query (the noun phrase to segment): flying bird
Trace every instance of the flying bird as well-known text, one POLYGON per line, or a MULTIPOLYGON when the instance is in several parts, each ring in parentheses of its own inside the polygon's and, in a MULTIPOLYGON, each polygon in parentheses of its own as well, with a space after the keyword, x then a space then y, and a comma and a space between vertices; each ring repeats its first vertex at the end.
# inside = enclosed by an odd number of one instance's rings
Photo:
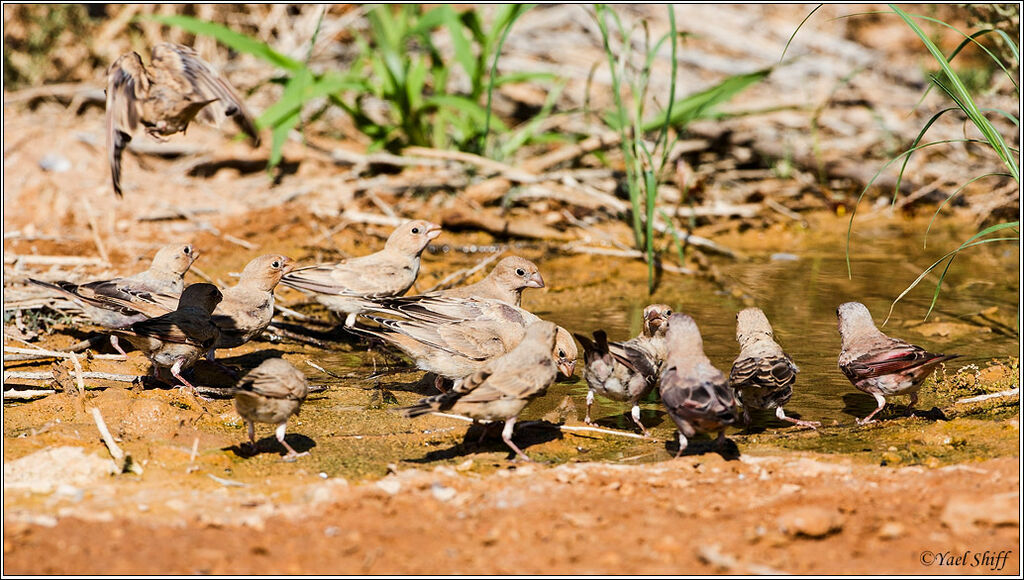
POLYGON ((123 152, 141 124, 150 137, 161 141, 178 132, 184 133, 195 118, 218 127, 225 118, 231 117, 242 131, 250 138, 254 146, 258 146, 260 140, 253 118, 233 87, 198 56, 192 48, 172 43, 161 43, 152 48, 150 66, 144 65, 139 54, 133 51, 122 55, 111 64, 107 71, 106 106, 106 137, 113 187, 118 196, 122 196, 121 181, 121 161, 123 152))

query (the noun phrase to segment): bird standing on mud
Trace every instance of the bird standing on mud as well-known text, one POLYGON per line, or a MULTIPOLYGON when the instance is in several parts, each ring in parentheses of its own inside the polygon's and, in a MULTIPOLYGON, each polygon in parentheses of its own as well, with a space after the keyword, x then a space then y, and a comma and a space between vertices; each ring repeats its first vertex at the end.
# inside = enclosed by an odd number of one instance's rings
POLYGON ((717 445, 721 447, 725 439, 725 429, 738 420, 735 397, 727 378, 721 371, 714 367, 703 351, 703 341, 695 321, 688 315, 677 313, 669 317, 666 338, 668 347, 666 363, 659 384, 661 398, 678 429, 680 447, 676 457, 680 456, 688 445, 688 438, 699 432, 718 431, 717 445))
POLYGON ((729 380, 743 406, 743 417, 745 424, 750 422, 749 409, 769 410, 774 408, 777 418, 801 426, 814 428, 821 426, 819 422, 801 420, 786 416, 783 407, 792 397, 794 383, 799 369, 775 341, 772 328, 765 314, 758 308, 752 307, 740 311, 737 315, 736 337, 742 349, 731 369, 729 380))
POLYGON ((445 393, 420 400, 416 405, 399 409, 405 417, 415 417, 434 411, 449 411, 467 416, 479 421, 505 421, 502 438, 518 457, 526 461, 532 461, 511 439, 517 417, 530 401, 544 394, 549 385, 553 383, 558 371, 552 354, 556 338, 556 324, 544 321, 536 321, 528 327, 524 337, 512 351, 489 362, 478 371, 467 377, 455 388, 445 393))
POLYGON ((254 146, 258 146, 260 141, 254 120, 233 88, 189 47, 171 43, 161 43, 152 48, 150 67, 145 66, 137 52, 126 53, 112 63, 107 72, 106 105, 106 137, 113 187, 118 196, 122 195, 120 179, 122 153, 141 124, 148 135, 160 142, 178 132, 185 132, 190 122, 197 117, 203 122, 219 126, 225 117, 231 117, 242 131, 250 138, 254 146))
POLYGON ((877 402, 878 407, 863 419, 858 419, 857 423, 861 425, 873 422, 873 418, 886 404, 885 396, 905 394, 911 396, 906 412, 911 413, 918 400, 918 391, 925 380, 940 363, 961 356, 931 353, 920 347, 886 335, 877 329, 867 308, 859 302, 848 302, 837 307, 838 327, 842 342, 842 347, 838 361, 839 367, 856 388, 873 396, 877 402))
POLYGON ((246 421, 250 448, 254 451, 256 447, 254 422, 276 424, 275 436, 278 442, 288 451, 283 460, 292 461, 301 456, 308 455, 308 452, 298 453, 285 441, 285 432, 288 419, 297 414, 309 391, 305 375, 288 362, 280 358, 272 358, 264 361, 241 378, 238 384, 233 390, 235 407, 240 416, 246 421))
MULTIPOLYGON (((148 301, 152 294, 163 293, 174 295, 175 299, 167 311, 173 310, 184 287, 183 277, 200 254, 191 244, 171 244, 160 249, 154 257, 148 270, 129 276, 86 283, 80 285, 65 281, 59 281, 52 283, 29 278, 30 283, 64 294, 82 309, 85 315, 97 325, 110 329, 122 329, 149 317, 134 308, 137 304, 148 301)), ((110 335, 110 343, 121 355, 125 355, 115 335, 110 335)))
POLYGON ((657 383, 659 374, 666 355, 665 335, 667 331, 666 322, 673 312, 667 304, 650 304, 643 311, 643 329, 640 335, 624 342, 608 342, 606 333, 602 330, 594 331, 594 341, 580 334, 575 335, 583 346, 585 366, 584 375, 589 387, 586 401, 587 407, 585 423, 592 424, 590 413, 596 393, 613 400, 628 402, 631 406, 631 418, 647 437, 649 432, 640 421, 639 401, 648 395, 657 383))
POLYGON ((134 346, 146 354, 153 364, 154 376, 158 375, 160 368, 169 368, 172 375, 192 394, 196 393, 195 387, 180 375, 182 371, 192 367, 216 342, 219 333, 210 316, 222 298, 220 290, 212 284, 200 283, 188 286, 182 293, 176 309, 172 312, 136 323, 124 330, 115 330, 114 333, 126 339, 134 346))
MULTIPOLYGON (((419 368, 455 382, 455 389, 464 377, 478 371, 492 359, 506 354, 515 348, 523 338, 529 326, 540 320, 537 316, 523 309, 498 300, 448 297, 431 294, 379 299, 370 303, 363 317, 378 324, 378 327, 354 327, 354 330, 380 338, 399 349, 415 361, 419 368)), ((567 378, 574 374, 578 349, 570 334, 564 328, 556 327, 556 338, 553 352, 558 370, 567 378)), ((440 380, 434 384, 443 391, 440 380)))

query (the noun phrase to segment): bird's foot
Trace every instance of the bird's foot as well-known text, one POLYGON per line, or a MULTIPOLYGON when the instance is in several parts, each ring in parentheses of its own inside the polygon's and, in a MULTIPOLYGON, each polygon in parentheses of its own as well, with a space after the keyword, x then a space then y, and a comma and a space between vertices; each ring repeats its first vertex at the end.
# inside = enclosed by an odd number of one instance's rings
POLYGON ((295 462, 299 457, 308 456, 309 452, 308 451, 299 453, 292 451, 282 456, 281 461, 284 462, 295 462))

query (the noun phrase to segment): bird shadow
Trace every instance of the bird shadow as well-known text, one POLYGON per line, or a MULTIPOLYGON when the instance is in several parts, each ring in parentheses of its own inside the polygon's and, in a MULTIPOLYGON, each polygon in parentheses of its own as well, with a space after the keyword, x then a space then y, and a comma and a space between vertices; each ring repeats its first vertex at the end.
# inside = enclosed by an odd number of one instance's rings
MULTIPOLYGON (((431 451, 420 458, 402 460, 407 463, 423 464, 454 459, 473 453, 486 453, 507 451, 506 460, 516 460, 516 454, 505 443, 500 435, 504 426, 504 422, 474 423, 467 430, 462 441, 450 447, 431 451)), ((557 424, 542 420, 519 423, 513 435, 513 441, 528 455, 529 447, 560 439, 564 437, 557 424)))
POLYGON ((195 379, 197 383, 207 387, 222 388, 232 387, 236 385, 240 377, 266 360, 273 358, 281 358, 286 352, 276 349, 263 349, 230 357, 217 358, 217 364, 202 360, 197 363, 190 371, 188 376, 195 379), (234 369, 234 374, 227 369, 234 369))
MULTIPOLYGON (((750 409, 750 423, 744 426, 742 433, 747 434, 757 434, 762 433, 770 429, 783 429, 795 427, 798 425, 777 418, 773 410, 750 409)), ((786 416, 796 419, 802 419, 802 415, 787 410, 786 416)))
MULTIPOLYGON (((914 409, 908 414, 908 404, 893 403, 891 400, 887 400, 887 404, 875 417, 875 421, 911 417, 916 417, 933 421, 949 421, 948 416, 937 406, 927 410, 921 409, 914 409)), ((869 414, 877 407, 876 401, 869 395, 858 393, 847 393, 842 396, 845 405, 841 412, 852 416, 856 419, 861 419, 869 414)))
MULTIPOLYGON (((266 171, 268 164, 267 159, 246 159, 228 158, 199 163, 190 168, 186 173, 191 177, 211 178, 222 169, 233 169, 244 175, 266 171)), ((299 167, 299 162, 282 160, 277 167, 277 176, 291 175, 295 174, 299 167)))
MULTIPOLYGON (((250 458, 269 453, 287 454, 287 450, 277 441, 276 436, 270 435, 257 440, 255 448, 251 448, 247 442, 243 442, 220 449, 229 452, 240 458, 250 458)), ((285 439, 297 453, 307 452, 316 447, 316 442, 303 434, 289 433, 285 435, 285 439)))
MULTIPOLYGON (((702 438, 700 439, 689 439, 687 448, 683 452, 680 457, 703 455, 709 452, 716 452, 726 461, 738 460, 741 454, 738 447, 735 442, 727 437, 721 447, 716 444, 716 438, 702 438)), ((679 449, 678 437, 665 441, 665 447, 666 451, 675 456, 679 449)))

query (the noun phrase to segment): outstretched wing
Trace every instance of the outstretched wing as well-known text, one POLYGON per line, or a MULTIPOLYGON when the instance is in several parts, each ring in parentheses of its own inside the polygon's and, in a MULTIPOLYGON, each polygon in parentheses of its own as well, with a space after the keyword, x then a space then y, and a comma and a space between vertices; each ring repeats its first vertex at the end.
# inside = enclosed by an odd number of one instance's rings
POLYGON ((197 55, 191 47, 170 43, 163 43, 155 46, 152 52, 153 63, 161 62, 167 69, 180 72, 198 96, 197 102, 211 102, 199 110, 197 118, 206 123, 219 126, 226 117, 231 117, 241 130, 252 140, 253 146, 259 146, 260 140, 253 118, 232 86, 197 55))
POLYGON ((118 196, 122 195, 120 184, 121 160, 123 151, 127 146, 140 122, 140 99, 144 98, 149 89, 149 80, 139 55, 133 51, 121 56, 111 64, 107 72, 106 105, 106 142, 111 170, 113 188, 118 196))

